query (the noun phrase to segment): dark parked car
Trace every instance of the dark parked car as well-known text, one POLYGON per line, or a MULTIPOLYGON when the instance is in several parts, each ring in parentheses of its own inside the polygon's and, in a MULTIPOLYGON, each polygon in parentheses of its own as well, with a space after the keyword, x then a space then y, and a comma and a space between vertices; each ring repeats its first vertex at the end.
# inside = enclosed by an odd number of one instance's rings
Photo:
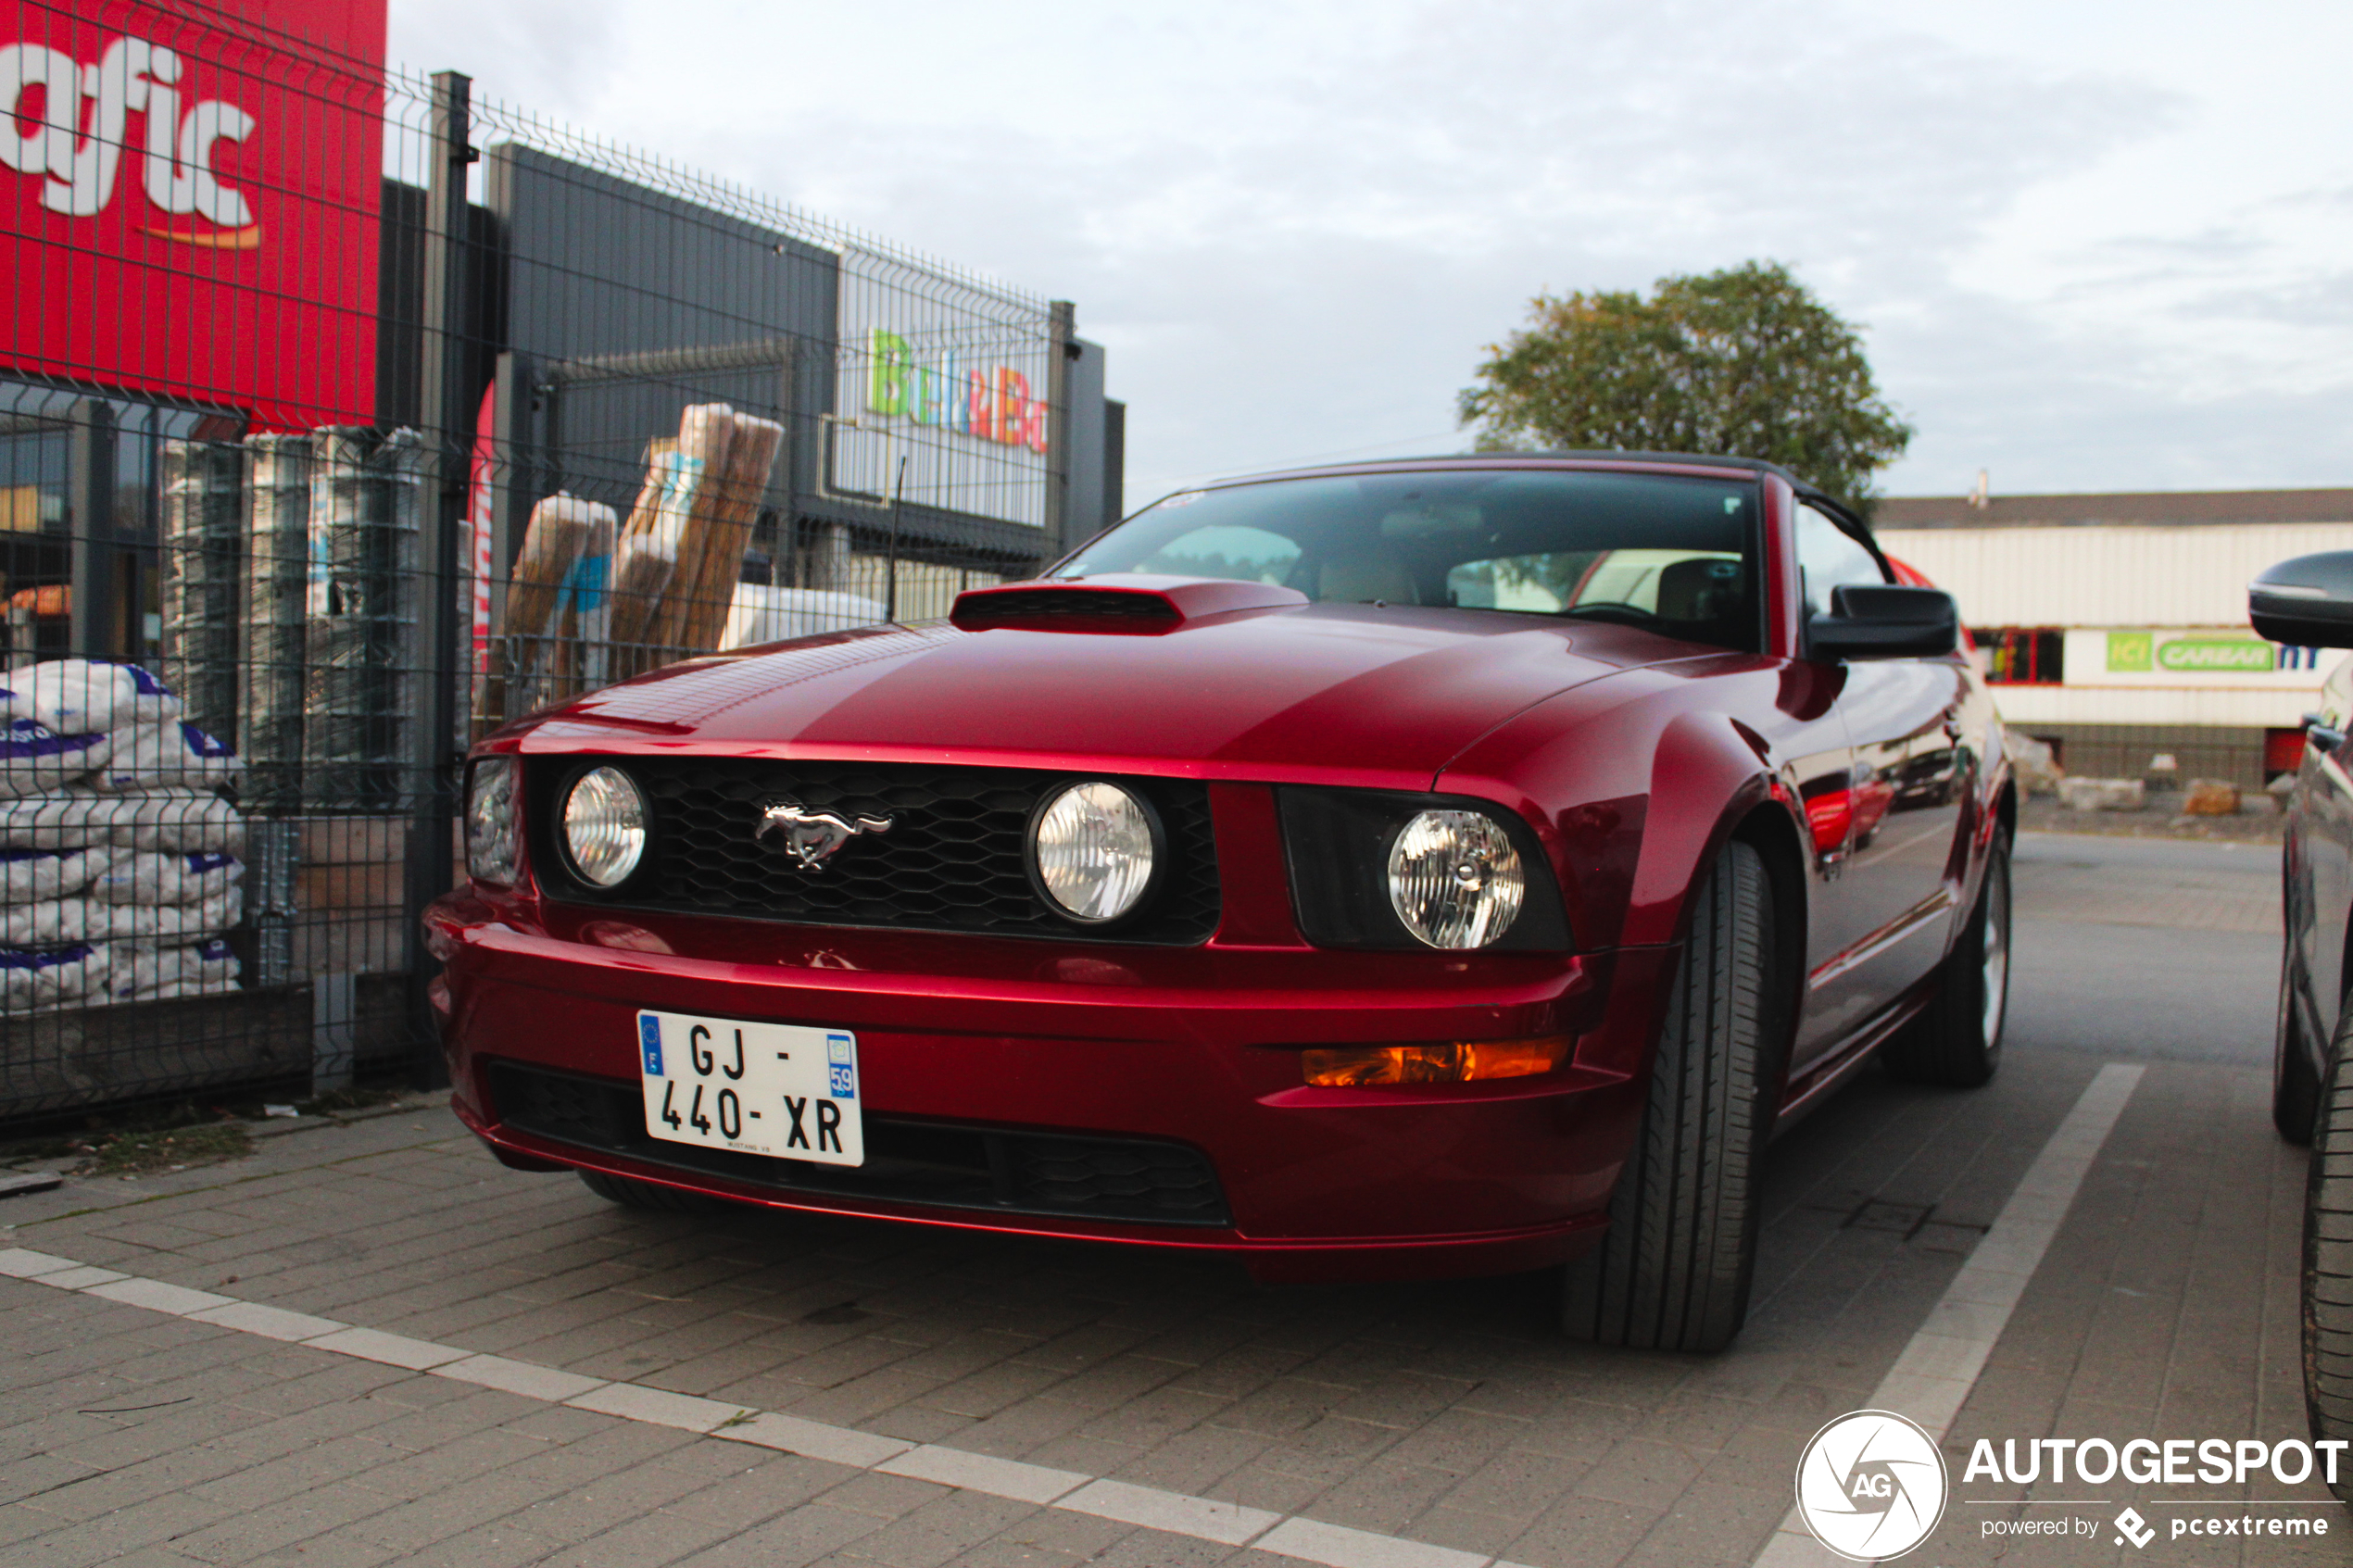
MULTIPOLYGON (((2353 722, 2353 662, 2341 661, 2325 681, 2319 711, 2307 716, 2307 744, 2288 801, 2283 860, 2284 947, 2273 1068, 2273 1120, 2282 1136, 2312 1147, 2308 1185, 2301 1284, 2305 1388, 2314 1438, 2353 1439, 2353 1065, 2347 1061, 2353 1013, 2346 1005, 2353 973, 2353 780, 2347 777, 2347 731, 2353 722)), ((2250 618, 2259 633, 2275 642, 2308 647, 2353 647, 2353 552, 2331 552, 2295 558, 2270 569, 2249 587, 2250 618)), ((2353 1475, 2332 1489, 2353 1505, 2353 1475)))
POLYGON ((1268 1280, 1561 1271, 1566 1328, 1615 1344, 1709 1349, 1730 1340, 1746 1311, 1766 1141, 1875 1054, 1920 1080, 1974 1085, 1995 1071, 2006 996, 2013 802, 1995 712, 1965 658, 1950 596, 1896 580, 1862 523, 1778 467, 1739 459, 1592 453, 1395 461, 1241 479, 1170 495, 1031 581, 964 593, 946 622, 871 628, 686 661, 510 725, 475 750, 466 809, 471 884, 428 911, 458 1113, 510 1166, 574 1169, 610 1200, 658 1208, 716 1200, 1231 1254, 1268 1280))

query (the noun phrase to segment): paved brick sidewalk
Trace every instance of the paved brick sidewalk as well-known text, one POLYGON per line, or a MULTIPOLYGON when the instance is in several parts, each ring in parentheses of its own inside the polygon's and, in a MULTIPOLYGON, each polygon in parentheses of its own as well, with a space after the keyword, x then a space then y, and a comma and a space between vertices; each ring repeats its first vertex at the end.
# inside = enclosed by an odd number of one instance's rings
MULTIPOLYGON (((618 1379, 1535 1564, 1746 1562, 1780 1519, 1804 1438, 1872 1389, 2097 1062, 2051 1054, 2020 1060, 1988 1092, 1939 1096, 1866 1079, 1778 1148, 1758 1313, 1736 1349, 1714 1360, 1604 1352, 1554 1338, 1536 1279, 1370 1287, 1259 1288, 1224 1263, 780 1215, 704 1220, 634 1215, 599 1203, 571 1179, 499 1169, 437 1111, 286 1139, 242 1165, 9 1200, 10 1241, 125 1272, 603 1378, 618 1379)), ((0 1549, 34 1562, 428 1562, 1001 1563, 1285 1562, 1289 1560, 476 1389, 15 1281, 0 1281, 0 1308, 19 1329, 0 1355, 1 1475, 20 1501, 0 1512, 0 1549)), ((2209 1093, 2212 1071, 2182 1068, 2187 1095, 2209 1093)))
MULTIPOLYGON (((135 1182, 89 1182, 0 1203, 0 1244, 542 1366, 1370 1532, 1396 1545, 1365 1568, 1502 1559, 1536 1567, 1751 1563, 1788 1508, 1796 1457, 1819 1424, 1867 1401, 2103 1060, 2027 1045, 1983 1092, 1907 1090, 1869 1073, 1775 1148, 1755 1314, 1735 1348, 1714 1360, 1616 1353, 1559 1341, 1541 1280, 1264 1289, 1216 1261, 785 1215, 651 1217, 609 1208, 569 1178, 498 1168, 437 1108, 272 1139, 249 1160, 135 1182)), ((0 1562, 619 1564, 1272 1564, 1294 1559, 459 1383, 12 1278, 0 1286, 0 1562)), ((2135 1550, 1983 1536, 1985 1519, 2047 1515, 2050 1488, 1959 1482, 1975 1437, 2301 1435, 2293 1292, 2303 1158, 2270 1132, 2263 1074, 2238 1064, 2150 1064, 1946 1442, 1958 1499, 1956 1508, 1917 1562, 2070 1563, 2116 1557, 2266 1563, 2343 1559, 2340 1542, 2166 1541, 2135 1550)), ((2211 925, 2244 888, 2168 872, 2172 909, 2211 925)), ((2217 1493, 2105 1488, 2154 1521, 2217 1493)), ((2021 867, 2021 914, 2045 914, 2074 884, 2021 867)))
POLYGON ((1949 1564, 2142 1562, 2265 1564, 2342 1563, 2353 1558, 2353 1521, 2316 1479, 2287 1486, 2260 1473, 2243 1486, 1960 1483, 1973 1441, 2050 1437, 2281 1439, 2309 1437, 2302 1394, 2296 1284, 2306 1157, 2270 1133, 2268 1075, 2246 1071, 2152 1069, 2072 1210, 2048 1264, 2037 1277, 1945 1445, 1958 1498, 2099 1499, 2104 1507, 1957 1508, 1920 1554, 1949 1564), (2174 1516, 2231 1512, 2244 1499, 2296 1499, 2320 1506, 2247 1510, 2248 1513, 2326 1518, 2332 1534, 2323 1539, 2169 1539, 2174 1516), (2116 1545, 2112 1529, 2066 1543, 1986 1539, 1985 1518, 2091 1518, 2103 1526, 2129 1504, 2161 1532, 2147 1549, 2116 1545))

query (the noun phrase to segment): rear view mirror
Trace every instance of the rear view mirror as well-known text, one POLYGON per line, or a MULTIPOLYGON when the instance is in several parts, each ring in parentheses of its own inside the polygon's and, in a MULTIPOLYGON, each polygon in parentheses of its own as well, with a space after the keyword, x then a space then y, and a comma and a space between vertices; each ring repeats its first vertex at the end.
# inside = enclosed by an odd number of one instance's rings
POLYGON ((2249 618, 2257 633, 2271 642, 2304 646, 2353 647, 2353 551, 2334 551, 2296 558, 2267 570, 2248 586, 2249 618))
POLYGON ((1959 615, 1952 596, 1936 588, 1892 585, 1856 586, 1837 587, 1832 593, 1832 614, 1811 618, 1806 630, 1811 657, 1821 659, 1932 658, 1954 654, 1959 644, 1959 615))

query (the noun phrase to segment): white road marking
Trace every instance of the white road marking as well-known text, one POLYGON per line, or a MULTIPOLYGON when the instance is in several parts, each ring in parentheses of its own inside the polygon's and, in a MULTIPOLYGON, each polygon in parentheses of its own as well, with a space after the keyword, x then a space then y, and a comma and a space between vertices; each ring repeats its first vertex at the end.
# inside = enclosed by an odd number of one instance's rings
MULTIPOLYGON (((1986 1234, 1864 1407, 1908 1416, 1939 1442, 1964 1404, 2018 1302, 2066 1218, 2086 1176, 2144 1073, 2140 1064, 2104 1064, 2034 1161, 1986 1234)), ((1755 1562, 1755 1568, 1842 1568, 1848 1562, 1820 1546, 1793 1506, 1755 1562)))
POLYGON ((1283 1520, 1280 1514, 1231 1502, 1221 1502, 1110 1479, 1096 1479, 1056 1500, 1059 1507, 1112 1520, 1239 1546, 1259 1537, 1283 1520))
POLYGON ((1087 1474, 968 1451, 941 1445, 925 1444, 874 1466, 877 1471, 1041 1504, 1053 1503, 1093 1479, 1087 1474))
POLYGON ((1212 1499, 932 1444, 916 1445, 870 1433, 643 1386, 606 1380, 396 1335, 81 1264, 69 1259, 16 1248, 0 1248, 0 1273, 245 1333, 630 1420, 792 1452, 852 1468, 876 1471, 1070 1511, 1230 1546, 1243 1546, 1334 1568, 1520 1568, 1491 1557, 1212 1499))

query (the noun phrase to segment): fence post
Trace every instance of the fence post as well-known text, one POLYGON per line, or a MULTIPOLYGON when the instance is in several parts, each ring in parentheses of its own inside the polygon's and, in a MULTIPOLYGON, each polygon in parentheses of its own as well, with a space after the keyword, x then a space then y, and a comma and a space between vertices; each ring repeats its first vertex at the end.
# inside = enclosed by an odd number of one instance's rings
POLYGON ((467 169, 478 156, 471 144, 471 79, 459 72, 434 74, 430 125, 430 162, 423 249, 421 420, 433 457, 420 567, 423 572, 419 631, 422 700, 417 726, 403 911, 410 982, 409 1016, 414 1043, 413 1077, 420 1087, 443 1087, 447 1082, 429 987, 440 965, 424 947, 418 922, 422 907, 451 886, 455 814, 453 762, 460 671, 458 646, 459 547, 475 420, 467 397, 471 262, 467 169))
POLYGON ((71 533, 69 633, 71 657, 106 659, 120 653, 115 509, 117 432, 112 407, 102 398, 76 398, 70 408, 69 497, 71 533))
POLYGON ((1075 305, 1068 300, 1050 303, 1050 349, 1047 396, 1049 406, 1046 495, 1041 531, 1045 546, 1041 558, 1032 565, 1030 575, 1069 550, 1074 543, 1070 538, 1069 497, 1072 467, 1070 358, 1077 352, 1075 343, 1075 305))

